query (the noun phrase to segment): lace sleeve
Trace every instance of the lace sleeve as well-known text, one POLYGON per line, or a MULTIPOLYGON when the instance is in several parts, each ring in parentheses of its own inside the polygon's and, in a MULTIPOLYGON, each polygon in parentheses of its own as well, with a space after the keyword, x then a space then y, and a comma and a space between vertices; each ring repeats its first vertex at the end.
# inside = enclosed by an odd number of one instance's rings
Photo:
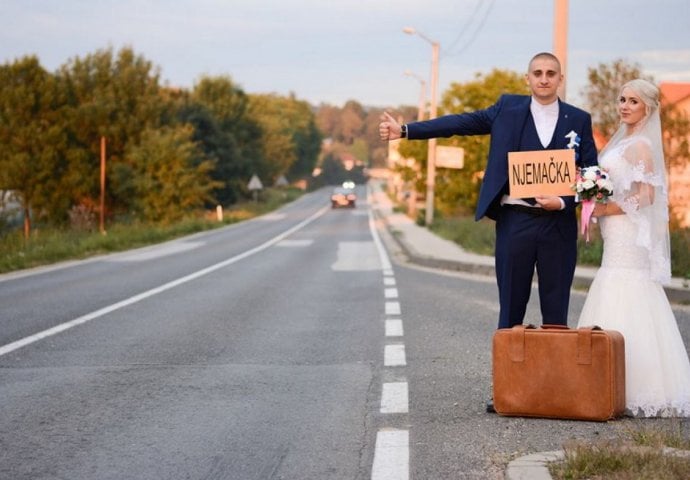
POLYGON ((629 174, 628 178, 622 178, 620 184, 622 188, 620 201, 621 200, 623 211, 638 210, 654 204, 655 188, 663 185, 663 176, 659 175, 655 172, 651 144, 645 137, 639 137, 624 150, 623 156, 629 166, 628 172, 629 174))
POLYGON ((644 136, 630 138, 630 144, 624 147, 623 156, 627 167, 617 172, 618 177, 613 198, 630 220, 638 226, 636 244, 647 249, 649 253, 651 279, 666 284, 670 279, 670 249, 668 227, 668 196, 663 154, 660 148, 656 148, 648 138, 644 136))

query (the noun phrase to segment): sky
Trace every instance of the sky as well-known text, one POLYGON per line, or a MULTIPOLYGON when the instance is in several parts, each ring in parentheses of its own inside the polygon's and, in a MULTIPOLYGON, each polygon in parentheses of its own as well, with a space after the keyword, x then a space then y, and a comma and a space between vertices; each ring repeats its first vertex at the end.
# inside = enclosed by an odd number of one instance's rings
MULTIPOLYGON (((418 103, 422 78, 429 82, 432 49, 428 39, 440 43, 439 96, 454 82, 463 83, 495 68, 524 72, 533 53, 553 50, 554 0, 58 0, 0 0, 0 60, 4 65, 26 55, 37 55, 43 67, 53 72, 75 57, 83 57, 99 50, 129 47, 160 69, 161 84, 191 89, 203 75, 228 76, 247 93, 291 94, 314 105, 324 103, 340 106, 352 99, 364 105, 389 108, 418 103), (414 28, 424 36, 403 34, 403 27, 414 28)), ((690 82, 690 2, 685 0, 569 0, 569 14, 566 100, 582 107, 582 90, 587 82, 587 69, 619 59, 638 64, 659 82, 690 82)))

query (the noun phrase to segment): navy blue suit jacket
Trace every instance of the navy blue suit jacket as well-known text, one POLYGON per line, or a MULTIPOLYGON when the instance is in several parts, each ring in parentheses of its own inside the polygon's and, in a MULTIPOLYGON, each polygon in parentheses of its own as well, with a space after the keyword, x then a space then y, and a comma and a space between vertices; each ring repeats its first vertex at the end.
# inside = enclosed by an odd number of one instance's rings
MULTIPOLYGON (((496 220, 502 195, 507 191, 508 175, 508 152, 519 151, 523 129, 529 117, 531 97, 522 95, 503 95, 495 104, 486 109, 468 113, 447 115, 436 119, 408 124, 407 139, 423 139, 461 135, 491 135, 489 155, 481 188, 475 218, 478 220, 485 216, 496 220)), ((576 162, 578 166, 597 165, 597 154, 592 133, 591 116, 586 112, 559 100, 559 113, 551 148, 556 149, 566 149, 570 139, 565 136, 574 131, 580 139, 576 151, 576 162)), ((562 197, 568 210, 574 211, 575 203, 573 196, 562 197)))

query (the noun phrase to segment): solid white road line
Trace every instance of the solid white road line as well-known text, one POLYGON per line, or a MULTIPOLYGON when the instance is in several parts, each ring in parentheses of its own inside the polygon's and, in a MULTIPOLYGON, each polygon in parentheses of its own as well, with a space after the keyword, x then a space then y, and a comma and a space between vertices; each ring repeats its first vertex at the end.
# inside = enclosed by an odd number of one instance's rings
POLYGON ((402 430, 392 429, 390 430, 381 430, 377 434, 371 480, 409 480, 409 434, 408 430, 402 430))
POLYGON ((406 364, 405 345, 395 344, 397 345, 386 345, 384 351, 384 366, 405 366, 406 364))
POLYGON ((391 320, 386 320, 385 325, 385 335, 388 337, 400 337, 404 335, 403 329, 403 325, 402 320, 398 319, 389 319, 391 320))
POLYGON ((384 275, 388 274, 385 272, 392 272, 392 268, 390 260, 378 234, 373 217, 373 214, 371 209, 368 210, 369 220, 369 224, 370 230, 380 256, 382 268, 384 271, 384 275))
POLYGON ((61 324, 51 328, 0 347, 0 356, 1 356, 40 340, 54 335, 138 302, 168 290, 206 275, 269 248, 310 223, 331 209, 327 205, 303 221, 273 238, 254 248, 221 262, 142 293, 61 324))
POLYGON ((399 302, 385 302, 385 313, 388 315, 400 315, 401 311, 399 302))
POLYGON ((390 383, 383 383, 380 413, 408 413, 408 382, 392 382, 390 383))

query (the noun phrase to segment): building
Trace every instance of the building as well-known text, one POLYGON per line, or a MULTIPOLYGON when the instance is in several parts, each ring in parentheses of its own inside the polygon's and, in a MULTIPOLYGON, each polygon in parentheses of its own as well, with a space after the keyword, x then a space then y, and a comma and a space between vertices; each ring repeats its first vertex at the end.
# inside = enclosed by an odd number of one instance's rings
MULTIPOLYGON (((668 174, 669 190, 669 200, 670 208, 682 227, 690 227, 690 162, 680 166, 675 166, 669 170, 668 174)), ((659 85, 662 97, 662 104, 667 105, 673 105, 686 114, 690 119, 690 83, 678 83, 664 82, 659 85)), ((690 141, 690 132, 687 133, 690 141)))

